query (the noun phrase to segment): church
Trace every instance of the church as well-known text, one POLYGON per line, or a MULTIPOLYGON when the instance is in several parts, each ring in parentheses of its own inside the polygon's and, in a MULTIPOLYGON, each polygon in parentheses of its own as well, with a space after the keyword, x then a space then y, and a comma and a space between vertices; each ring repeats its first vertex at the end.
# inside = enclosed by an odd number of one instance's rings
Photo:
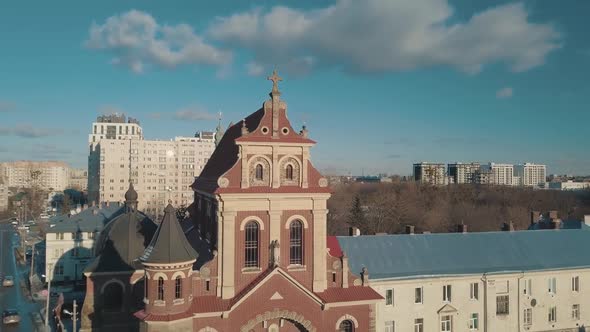
POLYGON ((131 185, 126 197, 127 212, 113 221, 117 231, 107 229, 101 235, 96 261, 86 270, 87 294, 83 311, 83 330, 183 332, 262 331, 278 332, 313 331, 375 331, 375 305, 384 298, 370 287, 368 270, 350 271, 347 257, 340 250, 330 251, 327 242, 327 202, 331 194, 328 182, 311 163, 310 152, 315 143, 309 136, 305 125, 299 132, 291 126, 278 84, 281 79, 275 71, 269 79, 273 84, 270 97, 261 108, 227 129, 210 159, 192 186, 196 197, 188 209, 191 217, 181 223, 177 221, 175 208, 170 204, 166 207, 164 217, 154 231, 154 223, 136 210, 138 196, 131 185))

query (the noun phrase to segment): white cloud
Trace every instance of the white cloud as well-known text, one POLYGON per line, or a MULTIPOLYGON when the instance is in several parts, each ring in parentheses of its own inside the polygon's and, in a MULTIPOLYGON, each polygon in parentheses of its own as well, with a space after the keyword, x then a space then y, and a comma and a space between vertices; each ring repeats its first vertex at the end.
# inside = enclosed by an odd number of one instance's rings
POLYGON ((511 98, 513 95, 513 88, 509 87, 504 87, 496 92, 496 98, 500 99, 504 99, 511 98))
POLYGON ((388 71, 398 71, 437 66, 450 66, 469 73, 477 73, 486 65, 493 63, 504 63, 514 72, 524 71, 543 64, 548 53, 560 47, 561 35, 552 25, 529 22, 529 14, 522 3, 504 5, 491 8, 475 14, 468 21, 456 22, 453 11, 447 0, 426 0, 420 1, 398 0, 338 0, 335 4, 321 9, 305 10, 276 6, 266 11, 260 8, 217 19, 209 28, 208 35, 233 47, 244 47, 253 53, 253 62, 246 67, 249 73, 257 73, 261 66, 276 65, 291 72, 300 73, 318 66, 335 66, 347 71, 364 73, 388 71))
POLYGON ((203 109, 197 106, 193 106, 185 108, 181 109, 174 113, 173 118, 177 120, 197 121, 204 120, 215 120, 218 116, 203 109))
POLYGON ((21 124, 19 125, 4 127, 0 126, 0 136, 13 136, 25 138, 34 138, 54 136, 65 134, 63 129, 49 128, 45 128, 35 127, 30 124, 21 124))
POLYGON ((105 51, 113 54, 112 64, 125 66, 136 73, 142 73, 148 65, 166 68, 172 68, 182 65, 212 65, 217 66, 229 63, 232 57, 231 53, 217 48, 205 42, 202 37, 194 33, 192 27, 186 24, 180 24, 172 26, 159 24, 150 14, 136 10, 132 10, 123 14, 109 17, 103 24, 93 23, 90 28, 89 37, 85 44, 89 48, 105 51))
POLYGON ((246 63, 247 74, 251 76, 259 76, 263 74, 264 74, 265 68, 264 66, 259 64, 255 62, 251 62, 247 64, 246 63))

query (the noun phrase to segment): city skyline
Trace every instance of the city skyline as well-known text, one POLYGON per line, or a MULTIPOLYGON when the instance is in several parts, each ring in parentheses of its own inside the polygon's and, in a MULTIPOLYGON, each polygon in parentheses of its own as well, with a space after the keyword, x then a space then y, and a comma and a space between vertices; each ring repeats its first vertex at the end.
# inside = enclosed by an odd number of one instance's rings
POLYGON ((589 70, 590 46, 584 40, 583 1, 566 8, 551 3, 498 1, 492 5, 462 1, 429 0, 424 8, 406 1, 372 1, 365 16, 346 0, 319 4, 307 0, 283 7, 262 1, 252 4, 233 2, 204 8, 184 0, 169 8, 154 1, 124 3, 112 2, 82 5, 72 1, 60 8, 45 4, 10 3, 0 14, 0 32, 5 48, 0 68, 4 79, 0 81, 0 161, 27 159, 66 161, 75 168, 87 166, 86 134, 97 115, 118 111, 140 120, 148 139, 193 135, 197 131, 215 129, 218 112, 223 112, 223 127, 260 108, 269 89, 265 78, 276 64, 285 80, 280 84, 284 100, 288 103, 294 126, 308 125, 311 138, 321 143, 314 149, 314 162, 319 169, 346 174, 411 173, 411 164, 423 160, 521 162, 532 161, 547 165, 549 173, 590 174, 590 158, 585 153, 585 126, 590 116, 583 108, 588 102, 590 87, 584 80, 589 70), (357 29, 351 48, 337 43, 338 32, 351 24, 373 16, 374 11, 383 13, 375 28, 357 29), (412 14, 412 24, 397 26, 386 22, 400 20, 403 12, 412 14), (390 47, 377 48, 378 57, 366 36, 375 36, 376 42, 387 40, 390 47), (305 30, 314 25, 323 31, 310 37, 305 30), (284 32, 275 21, 279 19, 294 28, 284 32), (18 30, 20 18, 34 21, 18 30), (421 33, 434 34, 437 40, 416 37, 421 33), (499 26, 509 26, 512 37, 503 34, 499 26), (483 47, 482 40, 497 50, 492 52, 483 47), (235 29, 241 23, 250 29, 235 29), (412 46, 402 42, 412 37, 412 46))

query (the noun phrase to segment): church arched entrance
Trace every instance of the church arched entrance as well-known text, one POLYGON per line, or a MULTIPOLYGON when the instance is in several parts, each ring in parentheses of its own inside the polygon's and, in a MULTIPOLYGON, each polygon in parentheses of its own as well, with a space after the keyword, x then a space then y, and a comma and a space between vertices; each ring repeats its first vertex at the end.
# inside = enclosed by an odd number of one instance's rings
POLYGON ((278 310, 267 312, 258 315, 254 318, 250 320, 240 328, 240 332, 249 332, 256 329, 258 326, 262 326, 265 322, 271 326, 276 332, 317 332, 317 329, 313 325, 311 321, 306 319, 304 316, 292 311, 286 310, 278 310))

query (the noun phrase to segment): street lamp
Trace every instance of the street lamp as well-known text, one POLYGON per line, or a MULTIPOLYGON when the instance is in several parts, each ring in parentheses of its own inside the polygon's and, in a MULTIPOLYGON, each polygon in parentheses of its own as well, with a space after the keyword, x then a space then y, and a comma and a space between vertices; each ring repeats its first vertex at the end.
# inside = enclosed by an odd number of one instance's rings
MULTIPOLYGON (((43 277, 47 280, 48 284, 45 313, 45 327, 47 332, 50 332, 49 324, 48 323, 48 317, 50 300, 51 294, 51 277, 43 274, 42 277, 43 277)), ((53 263, 48 265, 49 269, 49 274, 52 274, 53 263)))

